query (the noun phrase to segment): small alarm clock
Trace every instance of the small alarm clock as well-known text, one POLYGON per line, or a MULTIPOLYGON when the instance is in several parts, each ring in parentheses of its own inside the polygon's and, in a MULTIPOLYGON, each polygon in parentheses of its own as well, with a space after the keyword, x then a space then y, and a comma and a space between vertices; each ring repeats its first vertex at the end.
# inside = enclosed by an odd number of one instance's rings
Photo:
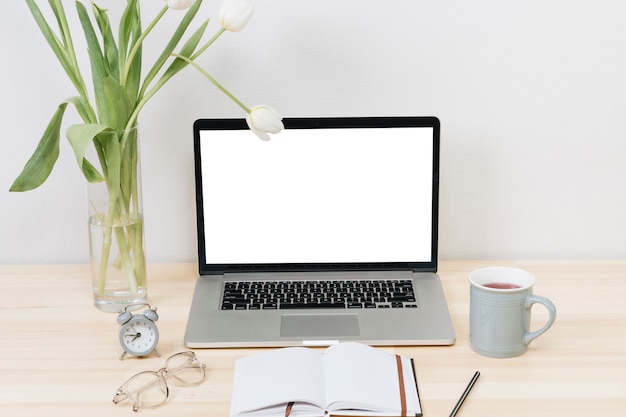
POLYGON ((159 357, 162 355, 155 349, 159 340, 159 332, 156 323, 158 316, 156 312, 157 308, 151 308, 149 304, 135 304, 127 306, 120 312, 116 322, 120 325, 119 332, 119 340, 124 351, 119 359, 122 360, 128 354, 138 357, 145 356, 153 352, 159 357), (141 314, 133 314, 127 310, 129 307, 145 306, 149 307, 141 314))

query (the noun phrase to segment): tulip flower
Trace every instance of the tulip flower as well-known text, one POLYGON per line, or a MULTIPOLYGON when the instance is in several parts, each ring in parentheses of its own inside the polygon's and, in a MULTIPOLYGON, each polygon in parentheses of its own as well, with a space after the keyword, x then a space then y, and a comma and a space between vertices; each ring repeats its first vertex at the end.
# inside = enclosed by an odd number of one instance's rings
POLYGON ((278 112, 266 105, 260 105, 252 108, 250 110, 246 117, 246 121, 250 129, 261 139, 265 141, 269 141, 270 137, 268 133, 276 134, 280 132, 285 128, 282 122, 282 118, 278 112))
MULTIPOLYGON (((96 5, 96 0, 74 0, 75 6, 85 37, 93 78, 94 93, 91 99, 73 45, 64 7, 65 0, 48 0, 51 14, 41 12, 36 0, 24 0, 44 36, 78 93, 59 104, 33 154, 11 186, 10 191, 18 192, 36 189, 47 179, 58 159, 62 125, 66 109, 73 105, 83 122, 67 128, 67 137, 83 175, 89 183, 102 182, 106 191, 105 204, 101 206, 90 201, 90 217, 93 221, 90 236, 96 238, 98 242, 91 253, 94 279, 94 296, 108 299, 113 291, 135 293, 145 286, 146 275, 141 198, 139 194, 139 164, 137 148, 137 120, 143 107, 173 76, 188 65, 195 67, 219 89, 241 107, 251 130, 261 139, 270 140, 269 133, 279 133, 283 128, 281 116, 268 106, 247 107, 196 63, 196 59, 226 31, 240 31, 246 26, 254 11, 254 7, 250 0, 225 0, 219 13, 221 25, 209 41, 201 43, 209 21, 205 19, 182 46, 179 54, 174 52, 201 7, 202 0, 165 0, 159 12, 146 27, 142 28, 139 1, 128 1, 119 22, 117 39, 110 27, 107 10, 96 5), (182 20, 145 76, 142 71, 143 43, 170 9, 186 11, 180 15, 182 20), (120 291, 117 281, 108 282, 112 270, 129 285, 126 290, 120 291), (93 145, 93 154, 98 156, 99 167, 86 159, 86 149, 93 145), (55 16, 57 25, 50 25, 45 16, 55 16), (93 25, 89 13, 89 5, 98 26, 93 25), (102 135, 114 136, 114 140, 105 140, 102 135), (51 28, 58 26, 58 33, 51 28)), ((107 301, 103 310, 115 307, 107 301)))
POLYGON ((179 10, 183 10, 187 9, 193 5, 193 2, 194 4, 196 0, 164 0, 167 4, 167 5, 170 9, 179 10))
POLYGON ((233 32, 241 31, 248 23, 254 12, 254 5, 248 0, 225 0, 220 9, 219 16, 222 27, 226 30, 233 32))

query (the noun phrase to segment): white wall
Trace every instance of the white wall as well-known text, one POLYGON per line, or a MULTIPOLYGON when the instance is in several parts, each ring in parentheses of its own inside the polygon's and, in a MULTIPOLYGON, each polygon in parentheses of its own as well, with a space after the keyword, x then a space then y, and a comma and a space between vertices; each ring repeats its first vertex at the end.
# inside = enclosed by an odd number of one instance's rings
MULTIPOLYGON (((626 66, 626 3, 622 0, 431 1, 401 0, 267 0, 257 2, 257 13, 244 32, 225 35, 199 62, 249 105, 269 103, 285 116, 331 115, 436 115, 442 120, 442 166, 440 258, 626 258, 626 66)), ((66 141, 62 142, 61 157, 49 180, 41 188, 24 194, 7 191, 33 150, 57 104, 75 93, 39 32, 24 2, 3 2, 0 25, 0 263, 53 263, 84 262, 88 260, 85 186, 66 141)), ((239 109, 189 68, 157 95, 142 114, 144 200, 149 261, 196 261, 191 124, 197 117, 243 116, 239 109)), ((149 38, 145 57, 154 57, 168 36, 149 38)), ((142 1, 145 22, 163 6, 161 1, 142 1)), ((100 0, 99 4, 110 9, 115 21, 124 2, 117 0, 100 0)), ((201 13, 217 17, 218 2, 206 0, 201 13)), ((74 28, 78 29, 73 1, 65 1, 74 28)), ((84 41, 76 30, 75 41, 84 59, 84 41)), ((176 19, 169 18, 161 29, 173 29, 176 19)), ((70 110, 66 126, 79 120, 70 110)), ((208 32, 216 29, 216 18, 208 32)))

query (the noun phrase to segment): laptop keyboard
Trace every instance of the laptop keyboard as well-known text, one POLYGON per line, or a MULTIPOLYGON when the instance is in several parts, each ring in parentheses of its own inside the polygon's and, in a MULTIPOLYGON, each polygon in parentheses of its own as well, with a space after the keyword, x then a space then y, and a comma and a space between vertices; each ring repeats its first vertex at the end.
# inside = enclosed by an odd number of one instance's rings
POLYGON ((315 309, 338 308, 342 309, 357 308, 418 308, 417 303, 411 280, 322 280, 318 281, 225 281, 221 309, 224 310, 300 309, 315 309))

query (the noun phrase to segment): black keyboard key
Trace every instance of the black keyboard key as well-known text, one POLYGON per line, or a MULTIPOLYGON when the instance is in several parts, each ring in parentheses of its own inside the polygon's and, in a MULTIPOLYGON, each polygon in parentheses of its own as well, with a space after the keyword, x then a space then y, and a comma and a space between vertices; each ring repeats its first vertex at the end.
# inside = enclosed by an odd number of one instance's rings
POLYGON ((415 302, 416 300, 414 294, 406 295, 395 293, 390 297, 388 299, 389 302, 415 302))
POLYGON ((281 303, 280 306, 281 309, 318 309, 339 308, 345 308, 345 303, 281 303))
POLYGON ((243 294, 237 293, 239 294, 224 294, 223 299, 226 300, 241 300, 245 299, 245 296, 243 294))
POLYGON ((295 302, 291 303, 281 303, 279 306, 280 309, 300 309, 309 308, 311 307, 307 307, 306 303, 302 302, 295 302))

